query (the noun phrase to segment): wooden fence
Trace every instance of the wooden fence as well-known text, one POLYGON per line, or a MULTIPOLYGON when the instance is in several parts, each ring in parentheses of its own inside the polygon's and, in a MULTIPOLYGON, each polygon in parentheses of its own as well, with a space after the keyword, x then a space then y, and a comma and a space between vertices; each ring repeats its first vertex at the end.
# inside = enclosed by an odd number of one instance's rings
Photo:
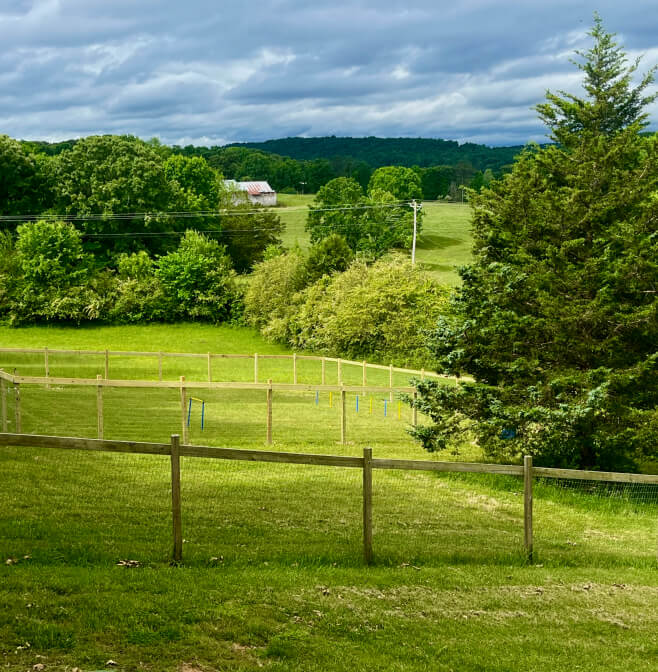
MULTIPOLYGON (((266 392, 266 444, 271 445, 273 441, 273 391, 302 392, 337 392, 340 396, 340 441, 343 445, 347 443, 347 426, 346 393, 376 394, 383 393, 406 393, 415 401, 417 397, 416 388, 411 386, 383 387, 356 385, 318 385, 294 383, 274 383, 270 379, 266 383, 252 382, 221 382, 187 381, 183 375, 176 381, 132 380, 106 379, 99 375, 95 378, 50 377, 22 376, 8 373, 0 368, 1 428, 4 433, 8 431, 8 419, 7 396, 10 391, 8 383, 13 390, 15 419, 14 426, 16 433, 22 433, 21 385, 66 386, 96 387, 97 425, 97 438, 104 438, 103 388, 159 389, 178 389, 180 396, 181 435, 184 443, 188 444, 188 412, 189 390, 203 389, 208 390, 261 390, 266 392)), ((414 404, 412 410, 412 425, 417 426, 417 410, 414 404)))
MULTIPOLYGON (((343 381, 343 366, 355 366, 362 370, 362 387, 366 387, 368 370, 380 370, 389 372, 389 388, 394 388, 392 376, 396 373, 408 374, 422 379, 429 378, 451 380, 457 383, 460 379, 439 374, 433 371, 420 370, 370 363, 365 360, 358 361, 322 356, 291 354, 241 354, 197 353, 151 352, 110 350, 76 350, 43 348, 0 348, 0 353, 23 354, 35 354, 43 356, 44 376, 50 378, 50 355, 87 356, 104 356, 104 373, 102 377, 107 380, 111 378, 111 358, 124 357, 136 357, 151 358, 157 360, 158 381, 163 381, 163 360, 167 358, 188 358, 205 360, 207 364, 207 382, 213 382, 213 360, 224 359, 253 359, 254 383, 259 383, 259 361, 264 360, 291 360, 293 384, 298 384, 298 361, 315 361, 321 363, 321 385, 326 385, 326 375, 327 363, 335 363, 337 368, 337 380, 340 385, 343 381)), ((463 378, 460 380, 470 380, 470 378, 463 378)))
POLYGON ((246 449, 233 449, 181 444, 179 435, 172 435, 170 443, 155 443, 34 435, 14 433, 0 433, 0 445, 52 449, 67 449, 170 456, 171 466, 172 517, 173 529, 173 560, 181 563, 183 559, 182 501, 180 483, 180 457, 193 457, 319 466, 356 468, 362 470, 363 556, 366 565, 373 561, 373 538, 372 525, 373 501, 372 472, 376 469, 392 469, 437 472, 499 474, 515 476, 523 479, 523 494, 524 510, 523 523, 524 548, 529 562, 533 560, 533 478, 546 478, 590 480, 623 483, 658 484, 658 475, 649 475, 611 472, 601 472, 534 467, 530 456, 524 457, 523 465, 473 463, 375 458, 370 448, 364 448, 362 457, 319 454, 293 453, 246 449))

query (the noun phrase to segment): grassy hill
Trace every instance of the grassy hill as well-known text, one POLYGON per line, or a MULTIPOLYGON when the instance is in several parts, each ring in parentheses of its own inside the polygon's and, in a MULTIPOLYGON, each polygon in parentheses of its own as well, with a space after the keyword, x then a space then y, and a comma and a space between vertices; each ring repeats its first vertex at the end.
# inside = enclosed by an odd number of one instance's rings
MULTIPOLYGON (((424 213, 423 227, 417 243, 417 261, 441 283, 455 286, 459 281, 456 269, 470 260, 472 239, 470 232, 470 208, 467 204, 433 202, 423 203, 424 213)), ((286 226, 282 241, 287 248, 298 244, 303 250, 310 247, 309 237, 305 229, 307 214, 306 208, 314 199, 314 195, 292 195, 280 194, 278 198, 280 206, 276 211, 286 226)))

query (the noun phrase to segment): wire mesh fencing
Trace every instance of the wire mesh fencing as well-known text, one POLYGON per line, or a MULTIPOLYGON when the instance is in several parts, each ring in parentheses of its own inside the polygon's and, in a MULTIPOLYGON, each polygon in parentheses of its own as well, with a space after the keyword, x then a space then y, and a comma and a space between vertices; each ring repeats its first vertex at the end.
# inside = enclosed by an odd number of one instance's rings
POLYGON ((73 565, 160 562, 171 554, 171 483, 168 456, 135 455, 79 450, 51 450, 21 446, 17 447, 3 447, 0 451, 0 491, 3 495, 0 510, 0 558, 7 564, 24 562, 73 565))
POLYGON ((537 478, 534 484, 535 545, 540 549, 540 557, 548 561, 570 564, 594 563, 602 565, 625 563, 654 565, 658 559, 658 484, 572 479, 537 478))
POLYGON ((523 485, 521 478, 510 478, 517 486, 515 492, 507 492, 489 486, 486 474, 478 474, 476 478, 466 478, 462 475, 400 470, 375 470, 373 474, 373 537, 376 541, 376 556, 379 561, 397 566, 410 567, 440 563, 497 564, 524 561, 524 514, 522 497, 523 485))
POLYGON ((257 463, 188 457, 181 459, 181 475, 183 554, 186 562, 216 565, 241 564, 330 564, 353 565, 362 563, 361 538, 361 475, 358 469, 309 465, 257 463))
POLYGON ((155 443, 2 433, 0 439, 0 551, 9 562, 35 558, 45 563, 140 563, 182 561, 195 565, 248 564, 357 564, 362 562, 413 568, 439 564, 516 564, 530 562, 578 565, 655 566, 657 561, 658 477, 573 471, 569 479, 561 469, 533 468, 529 457, 522 466, 445 462, 372 457, 372 450, 364 448, 363 457, 181 444, 178 436, 155 443))

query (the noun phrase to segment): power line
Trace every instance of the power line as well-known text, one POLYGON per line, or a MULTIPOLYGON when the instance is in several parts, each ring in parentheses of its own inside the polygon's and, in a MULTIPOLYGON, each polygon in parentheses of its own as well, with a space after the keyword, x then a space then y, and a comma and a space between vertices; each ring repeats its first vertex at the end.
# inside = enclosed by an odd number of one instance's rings
MULTIPOLYGON (((170 217, 179 219, 236 216, 250 216, 272 212, 278 215, 277 210, 233 210, 224 209, 211 211, 171 211, 149 212, 117 213, 57 214, 50 213, 13 215, 0 215, 0 221, 13 222, 46 220, 44 221, 113 221, 137 219, 156 219, 164 217, 170 217)), ((324 208, 308 206, 285 208, 285 212, 323 212, 376 209, 399 209, 412 206, 409 202, 403 201, 374 204, 344 204, 324 208)))

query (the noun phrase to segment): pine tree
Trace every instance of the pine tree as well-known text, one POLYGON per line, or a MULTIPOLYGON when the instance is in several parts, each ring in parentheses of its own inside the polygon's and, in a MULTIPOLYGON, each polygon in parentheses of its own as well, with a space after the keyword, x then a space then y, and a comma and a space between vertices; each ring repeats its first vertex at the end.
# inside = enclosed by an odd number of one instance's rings
POLYGON ((558 144, 543 149, 531 147, 520 156, 511 173, 473 197, 474 262, 461 271, 463 282, 454 299, 454 315, 441 321, 430 340, 444 372, 473 375, 475 379, 456 388, 441 387, 426 381, 420 384, 419 406, 434 422, 415 431, 427 450, 443 449, 473 437, 491 457, 509 459, 532 453, 540 464, 596 468, 632 468, 648 456, 655 456, 658 443, 658 145, 656 137, 640 135, 647 122, 645 106, 655 98, 641 94, 654 81, 652 68, 634 89, 630 82, 639 64, 625 67, 626 56, 596 17, 592 32, 594 47, 582 55, 585 97, 547 93, 547 102, 536 107, 558 144))

